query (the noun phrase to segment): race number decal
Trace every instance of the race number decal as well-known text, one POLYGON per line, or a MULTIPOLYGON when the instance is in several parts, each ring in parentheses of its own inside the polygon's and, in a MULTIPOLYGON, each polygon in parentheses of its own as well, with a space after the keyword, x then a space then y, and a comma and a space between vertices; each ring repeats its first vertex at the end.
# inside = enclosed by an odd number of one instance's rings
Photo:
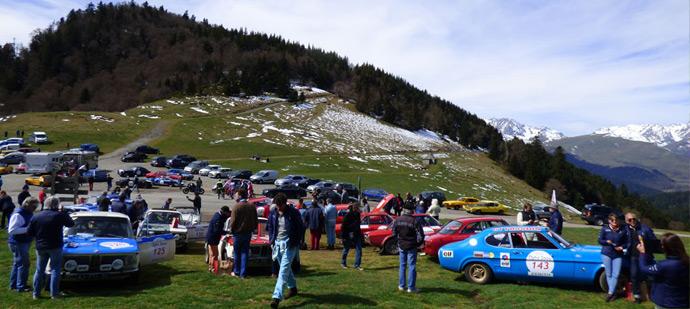
POLYGON ((112 249, 119 249, 132 247, 133 246, 125 242, 103 242, 99 244, 101 245, 100 246, 112 249))
POLYGON ((166 248, 164 247, 157 247, 159 248, 154 248, 153 252, 155 256, 164 256, 166 251, 166 248))
POLYGON ((447 258, 452 258, 453 256, 453 251, 444 250, 441 252, 442 256, 442 257, 447 258))
POLYGON ((509 268, 510 266, 510 254, 505 252, 501 252, 500 255, 500 267, 504 267, 509 268))
POLYGON ((553 277, 553 272, 555 265, 553 258, 550 254, 544 251, 534 251, 529 253, 526 260, 526 265, 528 269, 528 275, 531 276, 549 277, 553 277))

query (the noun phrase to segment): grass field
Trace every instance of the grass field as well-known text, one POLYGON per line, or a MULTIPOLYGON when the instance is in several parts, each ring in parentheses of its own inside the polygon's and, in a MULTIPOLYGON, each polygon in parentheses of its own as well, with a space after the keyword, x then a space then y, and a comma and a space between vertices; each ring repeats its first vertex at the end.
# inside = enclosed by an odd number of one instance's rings
MULTIPOLYGON (((300 307, 329 308, 333 307, 440 308, 462 307, 497 308, 651 308, 652 304, 648 302, 638 306, 624 300, 618 300, 613 303, 604 303, 604 294, 589 287, 558 285, 553 286, 505 282, 477 285, 466 282, 462 274, 441 269, 439 265, 427 257, 420 256, 418 260, 418 283, 421 293, 417 294, 402 293, 397 291, 397 256, 380 256, 370 247, 365 247, 363 257, 364 272, 340 269, 339 263, 340 251, 302 251, 303 272, 297 275, 300 295, 280 303, 283 308, 300 307)), ((115 308, 198 307, 228 307, 265 308, 270 300, 275 281, 266 273, 252 274, 248 280, 241 280, 227 276, 216 276, 206 272, 203 260, 203 248, 196 246, 186 253, 177 255, 175 260, 145 268, 139 283, 123 281, 63 284, 63 289, 69 296, 54 302, 46 298, 36 301, 32 300, 29 293, 20 294, 0 288, 0 308, 50 307, 115 308)), ((584 244, 595 244, 598 230, 583 228, 566 228, 564 234, 567 239, 584 244)), ((0 252, 0 268, 5 278, 9 275, 11 256, 6 249, 0 252)), ((0 233, 0 242, 6 242, 6 232, 0 233)), ((35 265, 35 258, 32 250, 32 272, 35 265)), ((686 249, 690 244, 685 237, 686 249)))

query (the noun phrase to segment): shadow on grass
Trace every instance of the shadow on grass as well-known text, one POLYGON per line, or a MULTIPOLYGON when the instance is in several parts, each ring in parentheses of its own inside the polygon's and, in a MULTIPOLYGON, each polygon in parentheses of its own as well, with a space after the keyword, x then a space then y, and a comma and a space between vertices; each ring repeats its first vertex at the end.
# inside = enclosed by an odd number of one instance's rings
POLYGON ((341 305, 364 306, 376 306, 377 302, 371 300, 366 298, 352 295, 338 293, 318 294, 301 293, 297 296, 299 297, 307 299, 307 300, 298 304, 285 306, 284 308, 292 308, 303 307, 309 305, 341 305))
POLYGON ((398 269, 399 267, 399 265, 390 265, 392 266, 376 267, 368 267, 364 269, 368 271, 370 270, 372 271, 377 270, 381 270, 398 269))
POLYGON ((304 265, 302 265, 300 270, 299 272, 295 272, 296 276, 301 277, 317 277, 334 275, 335 273, 336 272, 324 271, 319 271, 315 269, 313 268, 315 267, 308 267, 304 265))
MULTIPOLYGON (((570 284, 564 281, 562 281, 557 284, 545 282, 525 282, 519 281, 499 280, 494 278, 488 285, 504 284, 508 284, 518 286, 532 286, 546 288, 550 288, 559 289, 565 291, 571 291, 575 290, 578 291, 599 292, 603 292, 593 284, 591 285, 580 285, 570 284)), ((462 271, 461 275, 455 278, 454 281, 466 283, 473 284, 466 279, 462 271)))
POLYGON ((469 299, 473 298, 479 295, 479 290, 467 290, 451 288, 443 287, 433 287, 431 288, 422 288, 420 293, 439 293, 444 294, 461 295, 469 299))
POLYGON ((98 296, 126 296, 136 294, 149 289, 170 285, 172 276, 180 275, 194 272, 192 271, 179 271, 164 265, 148 265, 140 275, 138 281, 130 278, 119 280, 105 280, 74 282, 61 282, 61 285, 68 294, 98 296))

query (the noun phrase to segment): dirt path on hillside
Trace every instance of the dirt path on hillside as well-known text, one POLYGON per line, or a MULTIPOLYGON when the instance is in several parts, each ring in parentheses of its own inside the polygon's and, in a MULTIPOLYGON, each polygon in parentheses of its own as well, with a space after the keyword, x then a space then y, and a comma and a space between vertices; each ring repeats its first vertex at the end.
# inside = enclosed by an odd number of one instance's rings
POLYGON ((162 120, 156 123, 155 127, 145 133, 135 140, 107 154, 100 156, 99 161, 99 165, 101 168, 113 170, 118 168, 121 164, 120 157, 125 153, 132 150, 138 146, 143 145, 163 136, 170 122, 166 120, 162 120))

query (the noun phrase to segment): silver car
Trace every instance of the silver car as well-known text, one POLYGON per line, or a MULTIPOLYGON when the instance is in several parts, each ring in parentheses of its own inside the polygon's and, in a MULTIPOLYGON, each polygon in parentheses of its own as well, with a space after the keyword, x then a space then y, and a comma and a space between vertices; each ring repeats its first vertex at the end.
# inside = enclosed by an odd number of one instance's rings
POLYGON ((284 177, 276 180, 274 183, 277 187, 288 186, 299 186, 306 183, 309 179, 309 178, 303 175, 288 175, 284 177))

